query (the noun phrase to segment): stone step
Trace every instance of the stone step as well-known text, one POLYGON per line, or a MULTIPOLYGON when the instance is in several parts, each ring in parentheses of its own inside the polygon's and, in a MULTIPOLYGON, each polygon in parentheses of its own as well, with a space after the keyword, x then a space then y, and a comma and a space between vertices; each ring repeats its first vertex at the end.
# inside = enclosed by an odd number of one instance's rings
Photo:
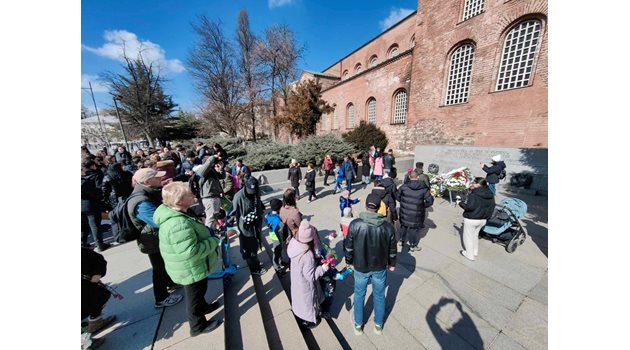
MULTIPOLYGON (((309 349, 336 349, 340 347, 340 343, 337 339, 337 337, 326 320, 323 320, 317 327, 310 330, 302 330, 297 326, 297 322, 291 311, 291 318, 292 318, 296 328, 301 331, 305 342, 309 349)), ((281 285, 284 292, 284 300, 286 300, 288 308, 290 306, 290 272, 281 277, 276 275, 272 267, 270 267, 271 271, 281 285)), ((269 229, 265 228, 263 232, 266 259, 271 266, 272 253, 271 243, 272 242, 267 233, 269 229)))
POLYGON ((238 265, 238 269, 230 284, 224 286, 225 312, 225 349, 260 349, 269 347, 257 296, 250 270, 246 263, 242 258, 239 249, 238 237, 235 236, 230 239, 230 250, 229 252, 232 263, 238 265))
MULTIPOLYGON (((253 275, 264 324, 267 331, 267 338, 271 349, 308 349, 307 343, 302 335, 291 309, 291 305, 287 296, 284 291, 280 278, 275 272, 273 268, 270 255, 271 247, 263 242, 266 251, 259 253, 259 259, 264 265, 268 269, 267 273, 261 276, 254 276, 253 275)), ((289 278, 286 274, 284 278, 289 278)))

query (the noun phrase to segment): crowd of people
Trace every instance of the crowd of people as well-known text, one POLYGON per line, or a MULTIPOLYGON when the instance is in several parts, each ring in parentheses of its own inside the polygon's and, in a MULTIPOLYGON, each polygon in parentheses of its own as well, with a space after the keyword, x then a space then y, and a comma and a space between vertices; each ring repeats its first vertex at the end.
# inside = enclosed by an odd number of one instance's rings
MULTIPOLYGON (((304 180, 309 203, 317 199, 315 182, 317 174, 315 162, 309 162, 303 179, 299 162, 292 160, 287 174, 291 187, 283 192, 282 199, 271 199, 268 212, 261 198, 258 180, 251 176, 251 169, 239 159, 231 166, 227 163, 228 155, 218 143, 210 148, 199 142, 193 150, 182 147, 141 150, 132 155, 122 146, 111 156, 100 150, 94 155, 82 146, 81 207, 82 217, 82 320, 87 318, 89 332, 97 332, 112 324, 116 316, 103 317, 102 310, 110 295, 97 286, 105 272, 106 261, 100 253, 112 246, 104 241, 100 221, 104 214, 122 206, 139 234, 136 240, 140 252, 146 254, 151 265, 155 308, 170 307, 185 299, 191 337, 216 329, 222 321, 205 316, 220 307, 219 303, 205 301, 208 275, 223 268, 220 241, 216 234, 223 224, 238 227, 240 251, 252 274, 262 275, 267 271, 256 256, 262 247, 264 223, 268 226, 272 243, 273 269, 282 277, 290 268, 292 309, 301 327, 315 328, 323 318, 328 318, 331 294, 323 292, 324 281, 339 278, 333 261, 326 260, 326 252, 317 230, 301 213, 297 204, 300 197, 299 185, 304 180), (175 291, 184 289, 184 296, 175 291)), ((346 265, 345 273, 354 273, 354 334, 363 334, 363 307, 368 282, 373 284, 375 322, 374 333, 382 334, 384 320, 387 271, 395 271, 398 244, 412 252, 420 250, 419 241, 428 209, 433 203, 429 182, 421 162, 416 163, 416 168, 406 173, 402 184, 397 185, 394 152, 382 153, 378 147, 372 147, 361 156, 363 185, 374 182, 374 186, 365 199, 364 210, 355 218, 352 210, 361 200, 352 198, 352 184, 358 173, 356 160, 350 154, 336 164, 329 154, 321 162, 326 187, 330 176, 336 178, 332 194, 339 190, 340 228, 346 265)), ((476 177, 467 199, 459 204, 464 210, 463 256, 473 261, 478 254, 478 233, 493 213, 495 190, 489 185, 498 183, 498 175, 506 165, 494 156, 492 166, 482 165, 488 179, 476 177)), ((114 222, 111 227, 115 244, 126 242, 121 230, 114 222)))

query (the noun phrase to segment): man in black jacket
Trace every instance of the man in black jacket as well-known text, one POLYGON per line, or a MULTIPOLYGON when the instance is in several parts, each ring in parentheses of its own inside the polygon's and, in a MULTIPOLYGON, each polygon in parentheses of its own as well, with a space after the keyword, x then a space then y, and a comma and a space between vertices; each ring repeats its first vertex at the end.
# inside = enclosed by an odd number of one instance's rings
POLYGON ((383 161, 384 169, 383 173, 388 175, 395 164, 395 158, 393 154, 393 150, 389 148, 388 153, 384 154, 383 161))
POLYGON ((375 194, 369 194, 366 199, 366 212, 360 213, 358 219, 352 221, 348 229, 348 234, 344 242, 345 257, 346 263, 354 269, 354 330, 356 335, 363 334, 363 312, 364 302, 368 281, 371 280, 373 288, 375 320, 374 333, 381 335, 383 326, 385 309, 385 292, 387 269, 394 271, 396 263, 396 257, 397 253, 394 227, 381 215, 377 213, 380 206, 380 197, 375 194))
POLYGON ((420 175, 414 170, 409 175, 409 182, 402 185, 398 191, 398 200, 400 203, 400 210, 399 217, 401 226, 400 229, 400 241, 403 246, 407 241, 410 247, 409 251, 419 251, 422 249, 418 245, 420 237, 420 232, 424 227, 425 213, 425 209, 433 204, 433 198, 430 193, 430 189, 427 187, 425 182, 419 179, 420 175))
POLYGON ((98 170, 94 161, 86 158, 82 163, 81 190, 81 219, 82 247, 91 247, 88 243, 88 236, 91 235, 99 251, 104 251, 111 246, 103 241, 103 233, 100 228, 101 222, 101 212, 104 205, 101 189, 102 185, 102 176, 98 170))

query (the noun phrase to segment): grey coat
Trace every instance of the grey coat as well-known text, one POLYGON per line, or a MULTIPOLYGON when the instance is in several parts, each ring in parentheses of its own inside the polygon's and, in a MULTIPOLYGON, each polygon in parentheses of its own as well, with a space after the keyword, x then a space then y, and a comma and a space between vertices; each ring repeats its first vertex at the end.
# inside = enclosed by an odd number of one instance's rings
POLYGON ((313 251, 309 249, 307 244, 299 243, 296 238, 291 240, 286 251, 291 259, 291 265, 290 269, 291 273, 291 296, 293 313, 298 317, 306 321, 316 323, 320 308, 320 304, 325 300, 318 280, 323 276, 324 272, 321 266, 316 266, 315 259, 313 251))

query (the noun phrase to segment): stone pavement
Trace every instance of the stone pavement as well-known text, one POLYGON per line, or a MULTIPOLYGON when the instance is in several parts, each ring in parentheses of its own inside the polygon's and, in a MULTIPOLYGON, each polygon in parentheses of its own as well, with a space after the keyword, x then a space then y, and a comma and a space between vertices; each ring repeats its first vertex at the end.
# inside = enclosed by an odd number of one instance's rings
MULTIPOLYGON (((386 321, 382 337, 373 333, 373 307, 370 286, 366 296, 365 335, 355 336, 352 329, 353 278, 338 282, 331 311, 334 320, 324 321, 312 331, 300 331, 290 311, 290 282, 288 276, 280 277, 273 272, 267 248, 259 253, 260 259, 270 271, 265 275, 251 277, 238 252, 238 241, 233 239, 231 255, 240 268, 232 283, 224 289, 221 281, 210 281, 206 297, 208 301, 219 300, 223 306, 209 316, 224 319, 224 324, 219 329, 195 338, 189 338, 184 302, 170 308, 155 310, 148 258, 139 252, 135 243, 116 246, 103 253, 109 264, 107 275, 103 278, 126 297, 120 301, 112 298, 105 307, 105 314, 116 314, 119 318, 114 326, 95 337, 106 337, 103 349, 266 349, 502 349, 546 349, 548 332, 547 307, 547 198, 500 192, 497 201, 504 196, 517 197, 528 203, 529 210, 522 221, 529 233, 527 240, 512 254, 506 253, 504 246, 481 239, 478 258, 473 263, 461 256, 462 210, 438 197, 429 212, 420 251, 412 253, 404 251, 399 254, 396 270, 388 275, 388 288, 386 294, 386 321)), ((308 204, 305 196, 297 205, 319 230, 322 239, 331 230, 339 231, 338 195, 331 195, 332 186, 323 189, 319 180, 318 189, 320 199, 308 204)), ((355 217, 363 208, 363 201, 371 189, 371 184, 366 190, 362 187, 351 196, 363 199, 354 209, 355 217)), ((338 236, 331 244, 342 258, 342 239, 338 236)), ((281 196, 281 190, 263 195, 263 200, 281 196)))

